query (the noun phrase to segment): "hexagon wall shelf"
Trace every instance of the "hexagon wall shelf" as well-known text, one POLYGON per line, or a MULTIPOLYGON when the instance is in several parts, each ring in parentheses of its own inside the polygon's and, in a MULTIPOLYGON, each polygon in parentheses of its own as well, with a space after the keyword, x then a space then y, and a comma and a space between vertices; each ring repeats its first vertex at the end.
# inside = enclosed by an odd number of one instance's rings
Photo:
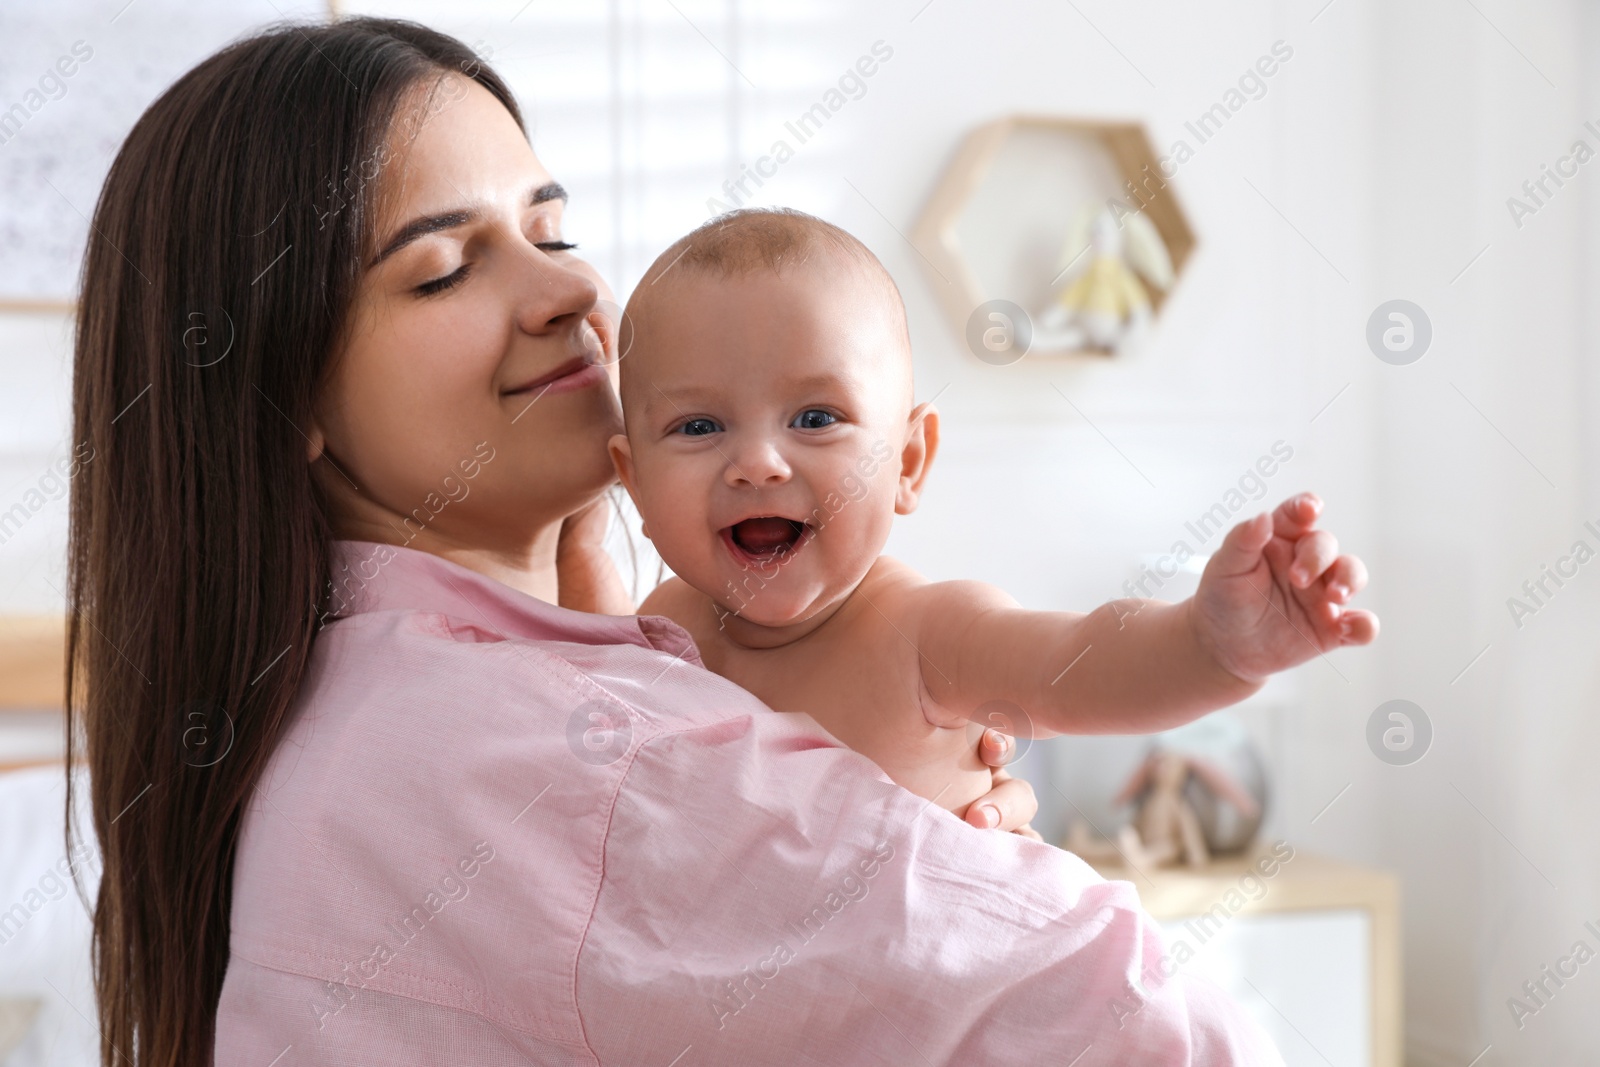
MULTIPOLYGON (((1133 227, 1146 236, 1145 249, 1158 237, 1168 269, 1165 288, 1148 280, 1155 270, 1143 272, 1139 283, 1155 316, 1195 246, 1194 234, 1141 124, 1016 115, 980 126, 966 137, 936 186, 912 232, 912 240, 928 263, 931 282, 958 337, 969 338, 969 322, 980 305, 997 298, 1015 303, 1033 317, 1053 303, 1072 278, 1078 258, 1091 251, 1086 220, 1114 199, 1144 218, 1133 227)), ((1093 340, 1045 342, 1032 346, 1028 354, 1111 353, 1111 346, 1093 340)), ((1129 230, 1116 215, 1106 213, 1122 233, 1106 239, 1121 242, 1129 230)))

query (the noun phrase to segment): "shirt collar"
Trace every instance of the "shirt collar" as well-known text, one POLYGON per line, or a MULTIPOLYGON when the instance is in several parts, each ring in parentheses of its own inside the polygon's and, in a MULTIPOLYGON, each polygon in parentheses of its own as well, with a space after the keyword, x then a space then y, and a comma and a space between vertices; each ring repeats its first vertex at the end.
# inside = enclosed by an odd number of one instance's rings
POLYGON ((660 616, 616 616, 586 613, 550 604, 435 554, 399 546, 356 540, 334 540, 331 546, 332 616, 339 618, 380 611, 412 611, 441 613, 507 636, 595 645, 631 644, 654 648, 703 666, 699 654, 686 630, 660 616))

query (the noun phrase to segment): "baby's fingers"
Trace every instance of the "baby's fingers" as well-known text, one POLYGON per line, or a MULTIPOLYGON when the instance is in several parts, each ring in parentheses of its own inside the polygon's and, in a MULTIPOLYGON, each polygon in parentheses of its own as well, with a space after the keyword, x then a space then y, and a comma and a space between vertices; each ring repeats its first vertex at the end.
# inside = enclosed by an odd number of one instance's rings
POLYGON ((1338 557, 1338 546, 1336 538, 1327 530, 1314 530, 1299 539, 1295 544, 1293 559, 1288 578, 1295 588, 1303 589, 1308 588, 1331 567, 1338 557))
POLYGON ((1338 604, 1344 604, 1365 587, 1368 580, 1367 570, 1363 562, 1357 557, 1346 555, 1338 557, 1324 575, 1324 580, 1331 601, 1338 604))
POLYGON ((1312 529, 1323 508, 1323 501, 1314 493, 1304 492, 1284 500, 1272 513, 1273 532, 1275 536, 1297 540, 1312 529))
POLYGON ((1353 609, 1343 613, 1339 622, 1342 643, 1349 645, 1363 645, 1371 643, 1379 633, 1379 622, 1377 616, 1371 612, 1359 609, 1353 609))

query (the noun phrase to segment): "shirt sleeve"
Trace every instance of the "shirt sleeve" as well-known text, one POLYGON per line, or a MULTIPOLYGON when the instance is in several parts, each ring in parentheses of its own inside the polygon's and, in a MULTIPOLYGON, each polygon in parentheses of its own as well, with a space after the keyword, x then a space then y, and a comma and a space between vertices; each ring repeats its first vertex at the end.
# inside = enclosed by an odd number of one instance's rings
POLYGON ((893 784, 867 759, 839 746, 804 717, 758 713, 659 735, 637 748, 612 806, 604 851, 605 874, 578 960, 576 993, 587 1040, 602 1063, 974 1064, 1280 1065, 1283 1061, 1256 1024, 1215 987, 1182 973, 1164 953, 1161 935, 1127 882, 1106 882, 1071 853, 1014 835, 978 830, 893 784))

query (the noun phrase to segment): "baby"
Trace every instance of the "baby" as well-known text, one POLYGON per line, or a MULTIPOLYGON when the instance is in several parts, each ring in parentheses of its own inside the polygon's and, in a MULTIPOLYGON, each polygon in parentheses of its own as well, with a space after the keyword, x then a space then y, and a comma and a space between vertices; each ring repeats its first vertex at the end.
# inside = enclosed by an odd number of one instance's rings
POLYGON ((1025 611, 1001 590, 975 581, 932 582, 881 553, 894 517, 915 510, 937 449, 940 423, 931 403, 914 404, 907 318, 897 288, 871 251, 843 230, 796 211, 745 210, 713 219, 663 252, 629 301, 622 327, 621 395, 627 433, 610 440, 611 457, 656 549, 675 575, 649 595, 640 612, 668 616, 691 632, 708 667, 754 693, 775 710, 808 713, 839 740, 876 762, 895 782, 979 825, 993 825, 994 812, 966 812, 994 784, 966 729, 973 721, 1024 737, 1068 733, 1141 733, 1173 727, 1252 694, 1270 674, 1342 645, 1370 643, 1378 629, 1374 615, 1344 606, 1367 580, 1360 560, 1339 554, 1332 535, 1313 528, 1322 503, 1307 493, 1233 528, 1209 563, 1194 597, 1177 605, 1130 598, 1084 613, 1025 611))

